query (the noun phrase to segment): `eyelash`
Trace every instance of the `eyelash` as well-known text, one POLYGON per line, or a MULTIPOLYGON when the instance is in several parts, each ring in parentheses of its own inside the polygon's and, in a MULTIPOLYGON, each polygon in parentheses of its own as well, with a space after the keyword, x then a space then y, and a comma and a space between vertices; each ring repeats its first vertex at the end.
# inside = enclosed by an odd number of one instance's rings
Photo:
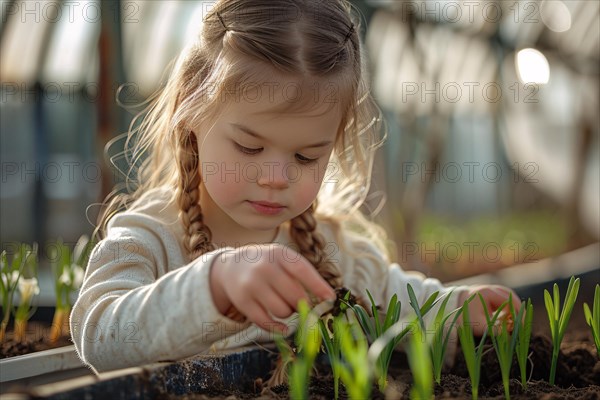
POLYGON ((252 155, 258 154, 261 150, 262 152, 262 148, 255 149, 249 148, 248 148, 237 143, 235 143, 236 148, 241 152, 245 154, 252 155))
MULTIPOLYGON (((246 147, 234 142, 236 147, 241 153, 249 155, 255 155, 259 153, 264 149, 260 148, 255 149, 246 147)), ((301 155, 297 153, 295 157, 299 163, 306 165, 311 164, 317 161, 319 159, 317 158, 311 159, 301 155)))

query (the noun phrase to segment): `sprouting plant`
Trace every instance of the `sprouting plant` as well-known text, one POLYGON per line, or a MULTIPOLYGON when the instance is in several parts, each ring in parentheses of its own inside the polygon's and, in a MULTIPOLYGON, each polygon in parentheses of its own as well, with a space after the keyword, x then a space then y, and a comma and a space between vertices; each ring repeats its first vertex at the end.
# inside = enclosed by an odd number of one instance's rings
POLYGON ((279 352, 279 357, 277 360, 277 367, 272 371, 272 375, 266 383, 266 387, 274 387, 288 382, 288 368, 295 359, 295 350, 281 334, 277 333, 274 336, 274 340, 279 352))
POLYGON ((345 322, 340 318, 334 320, 334 329, 335 335, 339 335, 341 355, 341 359, 335 361, 339 366, 340 377, 345 387, 350 399, 357 400, 369 399, 371 390, 371 379, 372 375, 370 366, 366 361, 369 348, 367 339, 364 333, 358 324, 345 322))
POLYGON ((0 343, 4 342, 6 331, 9 321, 12 308, 12 304, 14 293, 17 287, 18 281, 22 270, 19 268, 20 262, 19 252, 13 256, 12 263, 9 264, 7 258, 6 251, 3 251, 0 256, 0 287, 2 302, 3 317, 0 327, 0 343))
POLYGON ((530 298, 520 307, 525 309, 524 315, 520 318, 515 313, 514 306, 510 302, 510 311, 515 325, 518 329, 516 348, 517 361, 520 369, 521 381, 522 387, 527 388, 527 380, 526 368, 529 355, 529 346, 532 329, 533 311, 533 305, 530 298))
POLYGON ((319 325, 324 345, 331 365, 334 382, 334 399, 337 400, 339 397, 340 366, 338 361, 341 357, 341 344, 339 335, 334 335, 330 338, 326 325, 329 322, 334 323, 335 320, 342 317, 335 317, 331 316, 326 322, 319 320, 319 325))
MULTIPOLYGON (((385 317, 381 323, 377 307, 371 294, 367 289, 367 294, 371 303, 371 310, 373 318, 369 316, 366 310, 359 305, 355 305, 352 307, 361 327, 365 333, 369 342, 372 343, 378 338, 382 336, 387 330, 399 320, 401 309, 401 304, 397 299, 396 293, 390 299, 385 317)), ((396 341, 390 341, 384 348, 376 363, 376 372, 379 390, 384 393, 387 383, 387 372, 394 349, 402 337, 398 337, 396 341)))
POLYGON ((553 385, 555 381, 556 368, 558 357, 560 350, 560 345, 564 336, 578 293, 580 284, 580 278, 575 279, 572 275, 570 279, 564 303, 561 311, 559 287, 555 282, 553 289, 553 298, 547 290, 544 290, 544 298, 550 326, 553 345, 553 349, 549 382, 553 385))
POLYGON ((37 255, 38 247, 36 242, 31 246, 24 244, 20 244, 14 254, 10 263, 8 262, 6 250, 0 256, 0 290, 2 299, 3 317, 0 329, 0 342, 4 341, 6 331, 13 308, 14 294, 18 288, 20 297, 19 304, 15 312, 15 341, 21 341, 24 339, 27 326, 27 321, 31 315, 30 312, 31 301, 34 295, 39 294, 39 289, 36 278, 37 272, 37 255), (25 274, 30 278, 23 278, 25 274))
POLYGON ((331 314, 328 315, 325 320, 319 318, 319 326, 325 349, 329 359, 334 380, 334 398, 337 400, 339 396, 340 366, 339 360, 341 359, 341 343, 339 335, 329 332, 332 330, 336 320, 343 318, 345 313, 349 306, 348 303, 350 296, 350 292, 348 290, 340 302, 340 315, 335 316, 331 314))
MULTIPOLYGON (((512 303, 512 294, 510 294, 508 300, 500 305, 492 318, 487 309, 486 303, 481 294, 478 294, 483 307, 489 331, 499 364, 504 388, 505 398, 510 399, 509 383, 511 366, 521 324, 507 321, 508 318, 512 318, 512 314, 508 314, 507 318, 497 318, 503 312, 505 307, 512 303), (509 324, 513 324, 513 330, 511 334, 509 324), (501 324, 496 324, 498 320, 501 324)), ((525 307, 521 307, 517 316, 516 320, 519 321, 523 318, 525 307)))
POLYGON ((55 342, 68 331, 67 322, 71 307, 71 294, 79 288, 83 282, 84 272, 84 267, 87 262, 92 245, 87 236, 82 234, 72 252, 69 247, 60 240, 49 251, 49 255, 54 275, 54 279, 56 298, 56 306, 49 338, 50 342, 55 342))
POLYGON ((22 342, 26 339, 27 323, 35 311, 31 306, 32 301, 34 296, 38 295, 40 291, 37 278, 38 277, 26 278, 22 275, 18 282, 19 294, 19 304, 15 312, 14 329, 14 337, 17 342, 22 342))
MULTIPOLYGON (((381 330, 379 336, 376 336, 377 328, 376 322, 372 324, 366 314, 359 311, 357 315, 360 323, 364 330, 375 339, 369 349, 368 355, 370 365, 376 365, 375 369, 378 377, 378 383, 387 378, 387 371, 392 354, 394 349, 411 329, 412 324, 419 322, 424 327, 423 316, 428 313, 437 302, 439 293, 437 291, 430 295, 420 308, 418 304, 411 285, 407 283, 407 290, 411 299, 410 303, 418 317, 412 322, 399 320, 400 308, 401 306, 394 295, 391 299, 397 302, 397 308, 391 316, 396 322, 390 324, 385 330, 381 330), (382 358, 384 362, 379 364, 382 358)), ((388 315, 390 313, 388 305, 388 315)), ((355 309, 360 310, 360 308, 355 307, 355 309)))
POLYGON ((462 307, 462 324, 457 325, 457 331, 467 367, 471 383, 472 397, 474 400, 478 398, 478 391, 480 376, 481 363, 484 345, 487 337, 488 330, 485 330, 476 348, 475 344, 474 335, 472 330, 468 305, 475 296, 472 296, 466 300, 462 307))
POLYGON ((600 285, 596 283, 593 302, 593 306, 591 312, 587 303, 583 304, 584 310, 585 319, 590 328, 591 328, 594 341, 597 351, 599 358, 600 356, 600 285))
POLYGON ((433 380, 431 372, 432 364, 430 356, 425 333, 420 324, 415 323, 411 338, 408 343, 407 356, 413 379, 413 385, 411 391, 411 398, 414 399, 424 400, 431 399, 433 394, 433 380))
POLYGON ((280 338, 276 341, 282 355, 284 362, 289 362, 289 385, 291 398, 301 400, 308 399, 308 389, 311 371, 315 360, 321 345, 321 335, 319 330, 318 319, 314 313, 311 313, 306 301, 302 300, 298 303, 299 325, 295 335, 296 353, 295 357, 287 347, 282 345, 283 340, 280 338))
POLYGON ((431 362, 434 378, 439 385, 441 381, 441 374, 447 347, 451 332, 460 314, 460 307, 446 314, 446 310, 447 304, 451 297, 452 290, 446 296, 439 308, 434 321, 435 330, 430 349, 431 362), (454 316, 450 324, 446 326, 447 320, 454 316))

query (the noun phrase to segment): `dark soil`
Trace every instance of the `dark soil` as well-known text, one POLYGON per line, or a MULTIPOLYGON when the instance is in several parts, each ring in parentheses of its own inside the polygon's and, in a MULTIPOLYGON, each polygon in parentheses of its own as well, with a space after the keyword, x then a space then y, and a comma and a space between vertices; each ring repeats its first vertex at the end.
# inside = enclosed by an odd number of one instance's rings
MULTIPOLYGON (((600 400, 600 361, 590 335, 585 331, 577 331, 573 334, 568 335, 562 345, 557 367, 556 386, 552 386, 547 382, 549 374, 552 349, 551 341, 546 335, 537 333, 532 336, 530 350, 530 363, 527 372, 530 376, 527 389, 523 388, 520 382, 519 370, 516 359, 512 368, 510 387, 511 399, 540 399, 547 400, 562 399, 585 400, 600 400)), ((440 385, 435 384, 435 399, 471 399, 471 387, 464 359, 459 349, 455 364, 451 369, 444 371, 440 385)), ((373 399, 408 399, 410 395, 410 384, 412 377, 404 354, 399 352, 393 357, 389 372, 391 379, 385 395, 374 386, 371 395, 373 399)), ((479 399, 504 399, 504 392, 500 372, 493 347, 489 343, 482 362, 479 399)), ((173 399, 290 399, 286 385, 261 391, 261 381, 256 384, 254 393, 218 392, 207 394, 169 397, 173 399)), ((334 398, 333 380, 326 363, 326 358, 322 358, 317 373, 312 378, 309 395, 310 399, 330 400, 334 398)), ((340 398, 347 398, 342 384, 340 384, 340 398)))
POLYGON ((50 324, 46 324, 34 321, 29 321, 27 330, 25 343, 16 342, 13 338, 12 329, 7 330, 6 340, 0 344, 0 359, 17 356, 64 346, 72 345, 73 344, 69 337, 61 337, 54 343, 50 343, 48 339, 50 330, 50 324))
MULTIPOLYGON (((585 322, 581 305, 584 301, 590 304, 593 291, 588 288, 581 291, 561 347, 556 374, 556 386, 548 384, 552 348, 546 312, 541 298, 534 298, 534 332, 531 339, 529 364, 527 370, 529 378, 527 389, 523 388, 520 382, 520 371, 515 358, 511 371, 510 391, 511 399, 536 399, 549 400, 562 399, 585 400, 600 400, 600 358, 594 345, 590 328, 585 322)), ((459 347, 453 368, 443 371, 441 385, 435 385, 435 399, 471 399, 471 386, 463 356, 459 347)), ((373 399, 408 399, 410 395, 410 385, 412 377, 404 354, 399 352, 395 354, 389 369, 390 383, 386 394, 380 393, 375 386, 370 394, 373 399)), ((490 341, 487 345, 482 362, 479 399, 504 399, 504 390, 495 352, 490 341)), ((262 391, 260 380, 255 386, 253 393, 225 392, 217 392, 201 395, 193 395, 171 398, 184 399, 289 399, 287 387, 278 387, 262 391)), ((309 390, 309 399, 334 399, 333 380, 324 355, 318 369, 318 373, 313 376, 309 390)), ((342 384, 340 384, 340 398, 347 398, 342 384)), ((590 285, 597 283, 596 278, 590 285)), ((535 290, 543 294, 542 290, 535 290)))

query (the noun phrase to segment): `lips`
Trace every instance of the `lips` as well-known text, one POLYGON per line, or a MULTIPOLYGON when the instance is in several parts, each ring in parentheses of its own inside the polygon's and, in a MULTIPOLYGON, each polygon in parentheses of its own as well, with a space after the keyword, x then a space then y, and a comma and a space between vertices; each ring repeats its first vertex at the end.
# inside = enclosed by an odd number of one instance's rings
POLYGON ((275 215, 283 211, 286 207, 279 203, 275 203, 263 201, 248 201, 249 204, 258 212, 262 214, 269 215, 275 215))

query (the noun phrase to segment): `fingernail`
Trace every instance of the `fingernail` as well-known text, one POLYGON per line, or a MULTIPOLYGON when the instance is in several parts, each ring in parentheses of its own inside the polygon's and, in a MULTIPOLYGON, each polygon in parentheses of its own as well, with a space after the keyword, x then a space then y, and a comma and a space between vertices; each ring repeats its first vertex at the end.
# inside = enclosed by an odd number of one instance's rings
POLYGON ((279 333, 285 336, 287 333, 287 326, 283 325, 279 325, 277 328, 279 331, 279 333))

